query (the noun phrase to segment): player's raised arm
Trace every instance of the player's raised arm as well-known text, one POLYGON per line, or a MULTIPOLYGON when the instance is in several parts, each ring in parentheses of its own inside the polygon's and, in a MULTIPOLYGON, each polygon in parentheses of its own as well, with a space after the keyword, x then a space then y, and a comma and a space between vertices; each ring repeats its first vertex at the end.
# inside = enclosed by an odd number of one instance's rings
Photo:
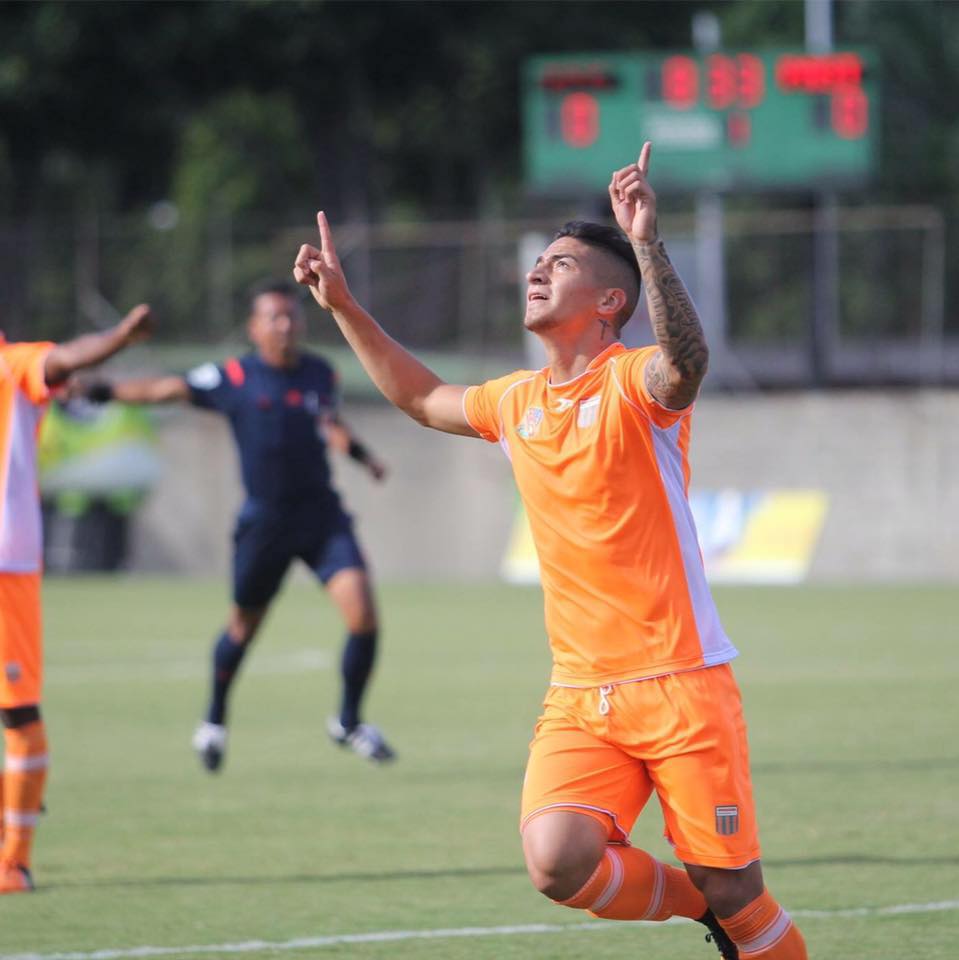
POLYGON ((653 330, 660 350, 646 366, 646 385, 651 394, 667 408, 682 409, 694 400, 707 369, 708 351, 702 327, 695 306, 668 257, 664 243, 658 236, 656 212, 656 197, 647 180, 652 143, 645 142, 637 162, 615 172, 608 188, 616 221, 629 238, 640 268, 653 330))
POLYGON ((389 401, 424 426, 454 434, 477 436, 463 414, 462 400, 466 387, 447 384, 389 336, 355 300, 349 288, 337 256, 330 229, 324 213, 317 214, 320 239, 320 248, 304 243, 297 255, 293 272, 296 282, 307 286, 317 303, 324 309, 330 311, 344 336, 373 382, 389 401))
POLYGON ((99 364, 126 347, 147 337, 152 333, 153 324, 149 305, 141 304, 131 310, 118 324, 102 332, 84 335, 70 341, 55 346, 48 352, 44 361, 44 376, 47 384, 51 386, 63 383, 70 375, 79 370, 99 364))

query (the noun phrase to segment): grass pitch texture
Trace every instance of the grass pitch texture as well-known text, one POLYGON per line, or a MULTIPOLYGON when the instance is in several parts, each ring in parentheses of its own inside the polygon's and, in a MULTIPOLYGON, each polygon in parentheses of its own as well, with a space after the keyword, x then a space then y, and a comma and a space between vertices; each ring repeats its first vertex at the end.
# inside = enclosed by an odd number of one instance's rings
MULTIPOLYGON (((516 817, 527 745, 550 668, 538 591, 500 586, 397 586, 381 590, 382 654, 366 712, 400 753, 397 764, 379 768, 327 742, 323 721, 336 704, 341 627, 322 592, 297 582, 286 589, 245 664, 233 698, 227 759, 219 776, 203 773, 188 744, 206 697, 209 647, 227 608, 223 583, 111 578, 48 581, 45 588, 47 664, 46 709, 52 749, 51 781, 34 857, 37 894, 0 898, 0 957, 164 948, 169 956, 409 958, 626 958, 708 960, 716 955, 698 926, 607 924, 577 929, 589 916, 552 905, 533 890, 523 871, 516 817), (325 942, 321 938, 386 932, 538 925, 564 929, 375 942, 325 942), (246 941, 265 941, 263 948, 229 947, 246 941)), ((959 660, 955 652, 956 592, 950 588, 876 588, 727 589, 718 592, 719 610, 742 655, 736 668, 746 702, 768 885, 801 922, 813 958, 947 960, 959 951, 959 908, 859 915, 854 911, 959 900, 959 660)), ((640 819, 633 841, 668 859, 655 798, 640 819)))

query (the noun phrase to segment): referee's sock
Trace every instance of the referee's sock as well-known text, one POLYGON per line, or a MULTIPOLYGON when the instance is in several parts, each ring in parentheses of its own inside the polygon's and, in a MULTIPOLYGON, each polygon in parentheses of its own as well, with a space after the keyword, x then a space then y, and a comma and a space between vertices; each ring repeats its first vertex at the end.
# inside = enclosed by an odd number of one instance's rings
POLYGON ((245 654, 248 644, 240 644, 233 641, 225 629, 220 635, 213 647, 212 668, 212 690, 210 703, 206 718, 207 722, 219 725, 225 725, 227 696, 245 654))
POLYGON ((341 661, 341 671, 343 686, 339 722, 347 731, 352 730, 360 721, 360 704, 371 674, 375 659, 377 642, 377 630, 365 632, 352 632, 348 634, 341 661))

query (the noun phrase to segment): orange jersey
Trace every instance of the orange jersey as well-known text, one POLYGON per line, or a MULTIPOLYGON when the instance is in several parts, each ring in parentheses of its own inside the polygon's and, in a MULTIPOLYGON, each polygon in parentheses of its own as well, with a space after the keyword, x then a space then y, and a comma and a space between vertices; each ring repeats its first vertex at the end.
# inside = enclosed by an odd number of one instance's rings
POLYGON ((45 382, 44 361, 53 343, 7 343, 0 338, 0 572, 30 573, 40 570, 42 559, 42 537, 36 456, 36 435, 49 393, 45 382))
POLYGON ((592 360, 583 374, 566 383, 550 384, 548 370, 519 372, 467 389, 462 403, 467 421, 486 440, 500 443, 511 462, 537 551, 545 600, 546 628, 554 659, 553 684, 589 686, 644 678, 728 662, 738 654, 723 630, 708 588, 687 495, 689 478, 688 453, 691 407, 677 411, 664 408, 646 390, 643 371, 657 348, 630 350, 617 343, 592 360))

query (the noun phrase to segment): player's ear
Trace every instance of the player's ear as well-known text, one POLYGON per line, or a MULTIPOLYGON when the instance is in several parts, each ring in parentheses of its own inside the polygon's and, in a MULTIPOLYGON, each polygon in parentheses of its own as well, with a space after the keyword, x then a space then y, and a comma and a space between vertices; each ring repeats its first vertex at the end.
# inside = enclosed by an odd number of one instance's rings
POLYGON ((599 307, 600 312, 604 315, 614 316, 619 314, 626 305, 627 299, 625 291, 621 288, 607 288, 603 293, 600 300, 599 307))

